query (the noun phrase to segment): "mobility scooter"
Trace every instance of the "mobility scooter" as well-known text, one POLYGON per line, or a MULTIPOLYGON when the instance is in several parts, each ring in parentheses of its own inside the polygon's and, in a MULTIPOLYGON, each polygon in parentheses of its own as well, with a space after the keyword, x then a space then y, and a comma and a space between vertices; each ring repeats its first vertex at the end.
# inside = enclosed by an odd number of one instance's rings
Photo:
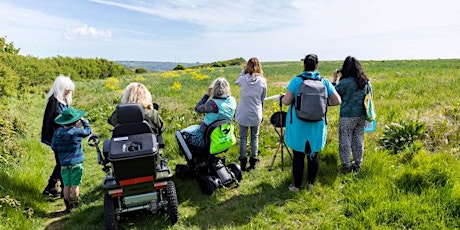
POLYGON ((172 179, 173 175, 166 161, 162 156, 160 149, 165 147, 161 135, 156 135, 152 130, 148 123, 144 120, 144 111, 141 105, 133 103, 131 104, 119 104, 116 108, 118 125, 117 123, 112 131, 112 138, 109 140, 104 140, 102 154, 99 145, 99 137, 93 135, 88 138, 89 145, 96 147, 98 155, 98 163, 104 167, 102 169, 106 174, 102 182, 102 186, 105 190, 104 199, 104 218, 106 229, 118 229, 118 222, 122 214, 133 211, 140 210, 148 210, 154 214, 159 213, 166 213, 172 225, 178 221, 178 204, 175 185, 172 179))
POLYGON ((204 137, 205 144, 205 148, 199 148, 188 143, 185 135, 181 130, 175 131, 175 137, 178 143, 180 151, 185 157, 187 164, 177 164, 175 171, 176 176, 182 178, 197 178, 202 192, 207 195, 212 195, 217 188, 221 187, 229 189, 238 187, 242 177, 242 172, 239 165, 233 162, 228 164, 228 166, 225 165, 225 157, 218 157, 217 155, 227 151, 236 141, 234 134, 234 124, 229 120, 218 120, 207 126, 204 137), (221 141, 227 142, 231 140, 228 139, 232 139, 229 145, 217 150, 213 149, 212 144, 221 141))

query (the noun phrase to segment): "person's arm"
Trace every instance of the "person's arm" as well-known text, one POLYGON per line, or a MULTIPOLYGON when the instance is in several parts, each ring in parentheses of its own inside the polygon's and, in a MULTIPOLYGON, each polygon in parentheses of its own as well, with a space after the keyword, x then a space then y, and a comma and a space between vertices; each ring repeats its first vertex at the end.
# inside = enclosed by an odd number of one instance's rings
POLYGON ((284 96, 282 96, 281 100, 284 105, 289 105, 293 102, 294 96, 292 92, 288 90, 287 90, 284 96))
POLYGON ((333 72, 333 78, 332 85, 335 86, 337 85, 340 79, 339 75, 340 71, 341 70, 337 69, 333 72))
POLYGON ((117 120, 116 111, 114 111, 110 116, 107 121, 110 125, 115 126, 117 124, 117 120))
POLYGON ((209 87, 207 92, 197 104, 194 109, 196 112, 203 113, 212 113, 210 112, 216 113, 218 112, 218 108, 216 103, 212 100, 208 101, 209 98, 213 88, 209 87))
POLYGON ((332 106, 336 106, 341 104, 341 98, 337 91, 335 89, 334 92, 330 97, 329 95, 329 104, 327 105, 332 106))
POLYGON ((92 132, 91 128, 88 121, 86 119, 82 119, 80 120, 83 126, 83 129, 77 129, 77 131, 75 133, 76 136, 81 137, 85 137, 89 136, 92 132))
POLYGON ((163 133, 165 129, 163 121, 161 117, 156 109, 151 109, 147 114, 149 115, 145 118, 148 118, 153 127, 152 128, 156 134, 161 134, 163 133))
POLYGON ((218 109, 217 105, 214 100, 208 100, 210 101, 206 101, 205 103, 195 107, 195 111, 199 113, 218 113, 218 109))

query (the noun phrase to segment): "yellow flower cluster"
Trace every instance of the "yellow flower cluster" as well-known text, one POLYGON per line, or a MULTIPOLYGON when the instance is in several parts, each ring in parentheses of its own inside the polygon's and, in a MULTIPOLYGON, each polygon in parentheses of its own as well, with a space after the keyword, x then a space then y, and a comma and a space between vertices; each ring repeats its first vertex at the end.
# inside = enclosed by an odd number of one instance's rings
POLYGON ((180 76, 178 72, 177 74, 177 71, 166 71, 168 72, 163 72, 163 77, 166 78, 175 78, 180 76))
POLYGON ((182 87, 180 83, 180 82, 176 81, 177 82, 173 82, 175 83, 170 87, 174 90, 180 90, 182 87))
POLYGON ((142 82, 146 80, 147 79, 142 76, 138 76, 140 75, 136 76, 135 81, 138 82, 142 82))
POLYGON ((209 79, 210 77, 210 76, 203 74, 195 72, 192 72, 192 75, 194 79, 199 80, 209 79))
POLYGON ((119 81, 118 79, 113 77, 110 77, 105 80, 105 85, 103 86, 111 90, 116 90, 118 89, 119 81))

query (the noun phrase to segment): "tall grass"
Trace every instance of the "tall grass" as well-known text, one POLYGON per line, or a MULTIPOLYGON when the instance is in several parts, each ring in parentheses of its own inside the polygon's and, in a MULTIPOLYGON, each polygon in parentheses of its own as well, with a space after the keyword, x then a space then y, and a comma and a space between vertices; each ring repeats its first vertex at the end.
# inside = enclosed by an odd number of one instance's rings
MULTIPOLYGON (((362 171, 358 174, 342 175, 339 170, 340 160, 338 156, 338 108, 333 107, 328 110, 328 134, 326 147, 320 154, 320 169, 313 194, 303 190, 295 195, 286 190, 292 179, 289 154, 284 150, 284 168, 281 164, 281 153, 277 154, 273 171, 268 171, 280 140, 269 120, 271 115, 280 109, 277 101, 267 101, 264 105, 264 120, 261 127, 260 150, 261 161, 257 170, 244 174, 240 187, 232 190, 219 189, 213 196, 206 196, 201 193, 196 181, 175 179, 179 203, 179 222, 171 227, 163 216, 153 216, 142 213, 127 214, 121 223, 123 229, 372 229, 445 229, 460 228, 460 204, 459 125, 457 113, 459 106, 460 60, 412 60, 408 61, 366 61, 362 63, 373 85, 377 116, 377 131, 365 134, 365 150, 362 171), (385 126, 405 121, 423 122, 426 126, 429 137, 404 146, 395 154, 379 145, 385 126)), ((51 150, 39 142, 42 115, 45 104, 44 98, 47 88, 43 88, 34 95, 23 95, 20 100, 11 100, 8 106, 11 112, 21 119, 27 127, 23 138, 18 141, 26 153, 19 159, 19 163, 0 170, 0 204, 1 216, 0 229, 103 229, 103 190, 100 185, 104 174, 96 161, 95 149, 83 144, 86 159, 83 183, 81 187, 81 207, 67 216, 58 216, 56 211, 63 210, 62 200, 52 200, 42 197, 41 193, 51 172, 54 160, 51 150)), ((77 82, 74 97, 74 106, 87 111, 87 116, 95 133, 104 138, 110 138, 110 127, 105 120, 119 101, 124 87, 132 81, 141 81, 151 90, 154 100, 161 106, 160 113, 166 124, 164 155, 170 159, 169 165, 174 169, 176 163, 184 163, 185 159, 180 154, 173 135, 176 130, 200 122, 202 117, 193 112, 193 107, 206 91, 208 85, 217 77, 226 77, 231 84, 233 94, 238 100, 239 88, 233 84, 241 70, 242 67, 212 68, 125 76, 116 80, 94 80, 86 82, 77 82)), ((269 87, 268 96, 285 92, 286 84, 303 69, 300 62, 278 62, 274 63, 262 63, 269 87)), ((340 67, 341 62, 320 62, 320 71, 324 77, 331 78, 333 70, 340 67)), ((225 153, 228 162, 237 161, 239 147, 235 146, 225 153)))

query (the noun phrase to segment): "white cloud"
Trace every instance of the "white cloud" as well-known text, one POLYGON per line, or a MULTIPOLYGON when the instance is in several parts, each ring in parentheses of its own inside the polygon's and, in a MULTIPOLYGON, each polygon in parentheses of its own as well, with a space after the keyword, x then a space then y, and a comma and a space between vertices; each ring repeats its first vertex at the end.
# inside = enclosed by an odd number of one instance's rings
POLYGON ((68 29, 66 33, 64 34, 66 39, 72 40, 74 39, 81 38, 100 39, 105 41, 109 41, 110 40, 112 36, 112 32, 108 30, 97 30, 96 28, 86 25, 76 28, 68 29))
POLYGON ((231 58, 256 56, 265 61, 298 60, 307 53, 317 53, 322 60, 339 60, 350 54, 362 59, 386 59, 459 57, 460 48, 457 44, 460 39, 460 17, 458 13, 460 0, 366 0, 236 0, 226 1, 204 0, 170 0, 166 1, 150 0, 87 0, 85 1, 71 1, 71 7, 83 11, 96 8, 102 12, 98 14, 84 15, 72 12, 48 13, 46 7, 38 9, 28 9, 27 4, 20 8, 0 2, 0 32, 4 33, 24 51, 47 56, 60 55, 83 56, 99 56, 117 60, 124 59, 169 61, 174 60, 207 62, 231 58), (103 15, 112 15, 114 20, 107 20, 103 15))

